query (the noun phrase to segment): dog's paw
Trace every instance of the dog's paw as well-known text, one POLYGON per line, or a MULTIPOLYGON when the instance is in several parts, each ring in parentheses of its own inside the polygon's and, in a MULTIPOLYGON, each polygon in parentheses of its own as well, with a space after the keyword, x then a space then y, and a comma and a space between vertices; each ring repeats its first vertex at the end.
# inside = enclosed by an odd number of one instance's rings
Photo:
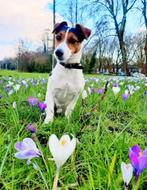
POLYGON ((53 122, 53 117, 46 117, 44 121, 45 125, 46 124, 53 122))

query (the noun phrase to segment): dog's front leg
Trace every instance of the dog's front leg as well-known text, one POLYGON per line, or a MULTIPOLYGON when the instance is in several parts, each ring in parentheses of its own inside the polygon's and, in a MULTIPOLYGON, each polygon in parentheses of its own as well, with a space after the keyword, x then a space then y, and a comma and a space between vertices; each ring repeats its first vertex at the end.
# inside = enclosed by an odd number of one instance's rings
POLYGON ((79 95, 76 95, 75 97, 70 103, 67 107, 65 112, 65 116, 69 119, 74 108, 76 104, 79 97, 79 95))
POLYGON ((52 93, 52 92, 51 88, 52 90, 51 86, 52 84, 50 79, 49 78, 48 83, 46 95, 45 103, 47 104, 46 113, 46 117, 44 121, 45 124, 49 124, 48 123, 53 121, 54 115, 54 99, 52 93))

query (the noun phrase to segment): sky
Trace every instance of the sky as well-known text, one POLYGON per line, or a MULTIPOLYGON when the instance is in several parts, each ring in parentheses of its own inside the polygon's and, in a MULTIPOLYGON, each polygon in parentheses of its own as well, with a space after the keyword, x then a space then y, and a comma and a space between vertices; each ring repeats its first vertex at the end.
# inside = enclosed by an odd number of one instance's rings
MULTIPOLYGON (((52 0, 0 0, 0 60, 4 58, 5 57, 14 57, 16 54, 19 40, 23 40, 28 42, 26 43, 30 45, 30 49, 39 46, 42 42, 41 40, 43 37, 46 29, 49 29, 49 32, 51 36, 51 31, 53 27, 52 24, 52 13, 48 8, 48 3, 52 3, 52 0)), ((63 18, 57 15, 58 20, 59 20, 63 18)))
MULTIPOLYGON (((52 36, 51 32, 53 28, 52 21, 52 0, 0 0, 0 60, 1 60, 6 57, 14 57, 16 56, 18 44, 19 40, 24 40, 28 45, 30 50, 34 50, 34 49, 42 44, 42 39, 44 35, 46 29, 49 33, 49 36, 53 37, 52 36)), ((129 31, 131 32, 135 32, 140 27, 139 23, 140 23, 138 15, 134 12, 129 18, 127 25, 129 31)), ((60 8, 60 3, 64 1, 58 0, 57 1, 61 1, 58 3, 58 7, 56 16, 56 20, 59 21, 66 20, 63 16, 63 4, 60 8)), ((90 25, 92 21, 88 20, 87 21, 88 25, 90 25)))

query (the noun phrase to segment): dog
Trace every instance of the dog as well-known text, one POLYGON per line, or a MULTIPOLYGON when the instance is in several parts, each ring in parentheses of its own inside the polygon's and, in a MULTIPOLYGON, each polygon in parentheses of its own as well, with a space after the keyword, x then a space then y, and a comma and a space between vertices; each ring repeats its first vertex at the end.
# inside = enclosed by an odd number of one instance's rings
POLYGON ((83 41, 89 37, 91 33, 91 30, 77 23, 76 26, 70 28, 67 23, 68 22, 63 21, 63 22, 55 24, 53 31, 55 35, 55 46, 54 55, 57 61, 57 63, 53 70, 51 75, 48 80, 47 90, 46 95, 45 102, 47 106, 46 111, 46 117, 44 121, 46 124, 53 121, 55 112, 55 106, 56 108, 56 112, 59 113, 63 112, 67 118, 70 118, 71 113, 75 106, 80 94, 84 88, 85 82, 82 69, 84 68, 80 63, 81 58, 82 54, 83 41))

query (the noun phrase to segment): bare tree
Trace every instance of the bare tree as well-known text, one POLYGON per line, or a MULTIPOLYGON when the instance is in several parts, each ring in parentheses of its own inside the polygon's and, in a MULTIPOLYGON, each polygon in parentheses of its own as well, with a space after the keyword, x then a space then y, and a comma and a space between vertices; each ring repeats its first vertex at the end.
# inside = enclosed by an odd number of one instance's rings
POLYGON ((74 26, 74 24, 78 23, 79 20, 80 22, 81 24, 81 18, 79 19, 80 15, 79 17, 79 13, 81 10, 79 5, 79 1, 77 0, 67 0, 69 1, 62 4, 64 10, 62 14, 63 14, 63 16, 69 20, 72 26, 74 26))
POLYGON ((104 8, 107 12, 105 15, 105 17, 109 18, 113 21, 115 30, 115 32, 117 36, 119 42, 119 46, 121 54, 122 60, 122 64, 124 68, 126 75, 130 75, 128 65, 126 48, 125 43, 125 32, 127 17, 128 12, 132 9, 136 1, 137 0, 93 0, 93 2, 97 8, 96 10, 97 12, 101 9, 99 8, 104 8))
POLYGON ((142 4, 142 14, 144 18, 145 28, 146 28, 145 37, 145 44, 144 48, 145 56, 145 73, 147 77, 147 1, 145 0, 141 0, 142 4))
MULTIPOLYGON (((56 21, 56 0, 53 0, 53 27, 55 25, 56 21)), ((52 71, 55 66, 55 61, 53 53, 52 54, 52 71)), ((52 49, 53 52, 55 48, 55 34, 53 34, 53 49, 52 47, 53 51, 52 49)))

